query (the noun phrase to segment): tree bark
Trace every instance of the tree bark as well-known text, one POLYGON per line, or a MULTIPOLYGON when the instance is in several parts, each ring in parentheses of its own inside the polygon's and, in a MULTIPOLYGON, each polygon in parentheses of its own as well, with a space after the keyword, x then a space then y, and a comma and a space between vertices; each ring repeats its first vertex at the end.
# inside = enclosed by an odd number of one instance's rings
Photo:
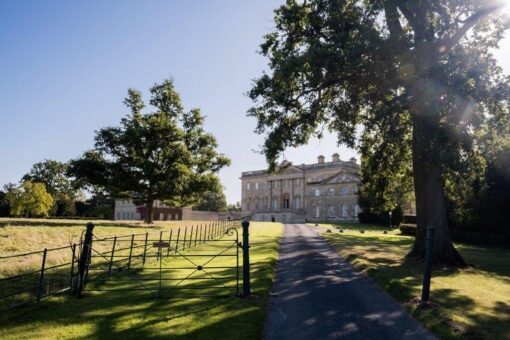
POLYGON ((146 204, 146 210, 145 223, 148 224, 152 224, 153 222, 153 206, 154 200, 149 198, 146 204))
POLYGON ((448 224, 444 187, 444 179, 442 175, 441 152, 439 137, 439 116, 433 105, 428 105, 427 100, 433 101, 432 97, 424 98, 425 93, 421 93, 413 109, 413 172, 416 202, 417 224, 416 239, 408 256, 423 260, 425 252, 426 227, 431 226, 435 227, 433 254, 433 263, 457 266, 466 266, 465 261, 453 246, 448 224))

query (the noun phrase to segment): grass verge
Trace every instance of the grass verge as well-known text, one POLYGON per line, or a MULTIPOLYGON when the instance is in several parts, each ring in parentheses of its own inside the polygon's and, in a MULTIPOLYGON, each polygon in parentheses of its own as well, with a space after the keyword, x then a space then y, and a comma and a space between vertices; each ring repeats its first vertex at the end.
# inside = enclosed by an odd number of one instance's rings
MULTIPOLYGON (((156 298, 146 291, 101 292, 89 292, 82 300, 68 295, 50 298, 38 305, 21 309, 13 313, 0 316, 0 338, 5 339, 36 338, 42 339, 111 338, 182 338, 203 339, 226 338, 258 339, 262 336, 263 324, 277 257, 278 241, 284 227, 278 223, 262 223, 252 222, 250 229, 252 274, 252 290, 254 297, 249 299, 233 298, 156 298)), ((215 265, 221 265, 225 260, 217 257, 215 265)), ((115 282, 113 278, 107 285, 112 286, 115 282)))
POLYGON ((363 271, 384 290, 406 306, 409 311, 429 329, 442 339, 456 339, 460 338, 479 339, 510 339, 510 250, 506 249, 457 244, 456 246, 468 263, 474 266, 464 269, 442 268, 434 268, 432 275, 431 290, 431 300, 433 304, 431 308, 419 309, 414 301, 420 296, 423 267, 421 262, 404 259, 413 242, 413 237, 399 235, 397 230, 384 234, 375 228, 362 234, 355 228, 344 226, 344 233, 324 233, 323 236, 336 248, 339 253, 359 270, 363 271))

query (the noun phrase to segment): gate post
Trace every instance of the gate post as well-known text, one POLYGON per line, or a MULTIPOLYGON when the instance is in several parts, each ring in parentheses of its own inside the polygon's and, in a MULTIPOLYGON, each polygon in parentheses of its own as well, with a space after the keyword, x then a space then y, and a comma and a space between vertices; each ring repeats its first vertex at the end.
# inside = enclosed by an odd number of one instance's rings
POLYGON ((249 241, 249 224, 248 220, 243 220, 242 224, 243 230, 243 241, 242 245, 243 253, 243 297, 249 297, 251 292, 250 277, 250 269, 249 246, 250 248, 249 241))
POLYGON ((78 279, 76 280, 76 284, 74 290, 74 295, 81 297, 84 287, 86 283, 85 280, 85 276, 90 262, 90 258, 92 246, 93 230, 94 224, 90 222, 87 225, 87 229, 85 235, 84 244, 83 242, 82 250, 78 264, 78 279))
POLYGON ((428 226, 426 229, 426 249, 424 269, 423 285, 422 292, 422 297, 420 301, 425 302, 429 300, 430 291, 431 271, 432 263, 433 245, 434 233, 435 229, 434 226, 428 226))

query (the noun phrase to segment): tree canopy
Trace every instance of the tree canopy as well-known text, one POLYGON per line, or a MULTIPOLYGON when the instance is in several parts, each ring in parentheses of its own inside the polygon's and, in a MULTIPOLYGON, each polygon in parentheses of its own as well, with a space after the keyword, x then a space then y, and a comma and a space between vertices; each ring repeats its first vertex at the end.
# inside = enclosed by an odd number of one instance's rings
POLYGON ((6 198, 9 202, 10 208, 10 212, 12 215, 29 217, 36 216, 47 216, 53 204, 53 198, 46 190, 44 183, 34 183, 29 181, 25 181, 18 186, 9 186, 7 189, 6 198))
POLYGON ((144 203, 147 207, 147 223, 152 223, 152 207, 154 199, 164 201, 174 206, 194 205, 198 202, 202 193, 213 190, 217 184, 217 171, 230 163, 229 159, 216 151, 218 145, 214 136, 204 130, 204 118, 197 107, 186 112, 181 104, 180 95, 175 91, 172 79, 165 81, 150 88, 151 97, 149 103, 156 110, 147 114, 141 111, 146 107, 140 92, 130 88, 124 102, 131 112, 121 120, 120 126, 102 128, 96 133, 94 149, 86 152, 81 158, 71 161, 70 172, 79 180, 102 189, 114 196, 125 196, 133 198, 136 203, 144 203))
MULTIPOLYGON (((398 153, 400 147, 411 149, 413 182, 416 201, 418 229, 411 256, 420 258, 424 256, 426 226, 435 226, 434 261, 462 266, 465 262, 452 245, 447 218, 445 195, 445 169, 463 165, 474 145, 473 133, 484 125, 499 122, 508 123, 510 84, 488 49, 496 47, 509 23, 507 17, 500 12, 501 1, 473 0, 424 0, 420 1, 398 0, 325 0, 301 1, 290 0, 275 11, 275 31, 267 34, 260 52, 269 59, 269 70, 256 80, 249 94, 255 104, 248 114, 258 119, 256 131, 266 136, 263 150, 272 168, 278 156, 285 148, 303 145, 312 136, 320 136, 327 130, 336 133, 339 142, 352 147, 357 146, 359 128, 365 136, 366 147, 379 154, 398 153)), ((410 159, 403 156, 394 158, 397 167, 410 159)))
POLYGON ((44 184, 48 193, 51 194, 54 199, 54 205, 52 209, 52 213, 58 216, 69 215, 74 215, 75 211, 74 206, 74 200, 78 193, 74 179, 68 176, 68 165, 69 164, 53 160, 46 159, 45 160, 34 164, 29 172, 22 177, 22 181, 30 181, 44 184))
POLYGON ((218 178, 218 182, 214 190, 209 191, 205 192, 201 195, 200 200, 194 207, 196 210, 207 211, 223 212, 227 211, 227 204, 226 197, 221 184, 218 178))

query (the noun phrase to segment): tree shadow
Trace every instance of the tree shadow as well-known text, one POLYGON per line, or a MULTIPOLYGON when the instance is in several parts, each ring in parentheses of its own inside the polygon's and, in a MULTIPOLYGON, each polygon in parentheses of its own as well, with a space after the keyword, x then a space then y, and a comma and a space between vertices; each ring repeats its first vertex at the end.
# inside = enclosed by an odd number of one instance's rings
MULTIPOLYGON (((325 237, 343 254, 347 254, 344 258, 355 265, 358 270, 364 270, 380 287, 398 300, 404 303, 415 300, 420 294, 423 275, 423 261, 404 257, 412 243, 412 239, 399 242, 390 238, 381 238, 370 240, 356 236, 329 234, 325 237), (380 254, 389 254, 385 257, 380 254)), ((438 308, 424 309, 416 309, 414 304, 409 305, 415 316, 426 323, 428 327, 442 338, 463 337, 477 339, 487 339, 510 338, 510 312, 508 302, 498 301, 493 309, 481 310, 476 300, 481 298, 469 296, 460 289, 448 289, 437 287, 432 287, 431 294, 431 300, 438 308), (447 317, 453 310, 462 311, 461 317, 464 321, 457 323, 447 317)), ((441 267, 433 267, 432 278, 451 277, 460 274, 486 275, 501 281, 503 285, 510 285, 509 275, 510 269, 510 251, 504 249, 460 244, 457 248, 469 263, 474 263, 474 267, 463 268, 441 267)))
MULTIPOLYGON (((91 284, 91 288, 107 288, 111 287, 124 288, 129 290, 112 292, 100 291, 85 292, 83 298, 79 299, 73 296, 65 295, 42 301, 39 305, 34 305, 18 309, 6 314, 0 315, 0 324, 4 330, 11 330, 13 335, 23 337, 38 334, 53 337, 60 337, 66 334, 66 328, 91 328, 91 331, 81 335, 82 339, 89 338, 194 338, 199 339, 222 338, 260 338, 262 334, 265 307, 268 301, 275 261, 265 258, 264 254, 274 254, 279 246, 277 242, 252 246, 252 252, 254 261, 251 269, 253 298, 246 299, 234 296, 236 291, 220 289, 221 296, 214 296, 218 289, 203 287, 205 282, 187 282, 185 289, 172 291, 168 297, 157 298, 150 290, 139 291, 140 285, 136 282, 120 282, 123 277, 141 278, 142 271, 117 273, 104 283, 91 284), (195 289, 206 296, 200 297, 186 297, 185 292, 195 289)), ((235 282, 235 269, 224 269, 215 271, 217 276, 231 276, 231 282, 235 282)), ((165 275, 171 276, 173 272, 169 270, 165 275)), ((74 338, 80 338, 80 334, 75 334, 74 338)))

